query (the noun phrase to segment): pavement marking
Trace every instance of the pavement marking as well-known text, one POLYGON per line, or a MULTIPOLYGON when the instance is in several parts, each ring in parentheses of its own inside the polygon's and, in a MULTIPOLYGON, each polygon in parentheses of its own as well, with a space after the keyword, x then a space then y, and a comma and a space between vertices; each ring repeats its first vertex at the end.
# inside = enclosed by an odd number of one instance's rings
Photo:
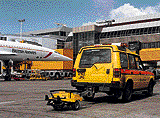
MULTIPOLYGON (((14 102, 17 102, 15 101, 10 101, 6 102, 0 102, 0 105, 5 104, 10 104, 14 102)), ((29 99, 30 100, 44 100, 42 99, 29 99)), ((28 99, 25 99, 24 101, 28 101, 28 99)), ((17 100, 20 101, 22 100, 17 100)))
POLYGON ((16 101, 10 101, 6 102, 0 102, 0 104, 7 104, 15 102, 16 101))

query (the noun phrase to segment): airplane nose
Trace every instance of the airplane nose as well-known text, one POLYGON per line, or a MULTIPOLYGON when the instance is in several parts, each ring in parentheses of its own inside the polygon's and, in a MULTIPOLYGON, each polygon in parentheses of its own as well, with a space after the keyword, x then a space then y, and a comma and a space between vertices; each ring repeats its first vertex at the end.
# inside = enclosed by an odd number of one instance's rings
POLYGON ((68 57, 57 53, 50 52, 43 58, 47 60, 58 61, 72 61, 72 59, 68 57))
POLYGON ((68 57, 62 55, 61 54, 59 59, 63 61, 72 61, 72 59, 68 57))
POLYGON ((73 59, 67 57, 65 58, 68 58, 68 61, 72 61, 73 59))
POLYGON ((59 54, 58 54, 54 56, 55 60, 58 61, 72 61, 72 59, 66 56, 59 54))

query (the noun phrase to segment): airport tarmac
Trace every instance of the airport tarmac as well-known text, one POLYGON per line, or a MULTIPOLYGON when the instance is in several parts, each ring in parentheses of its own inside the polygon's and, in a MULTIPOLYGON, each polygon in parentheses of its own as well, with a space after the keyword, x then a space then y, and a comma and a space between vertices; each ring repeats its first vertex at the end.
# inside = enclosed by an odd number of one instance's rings
POLYGON ((74 89, 70 84, 70 80, 49 80, 47 81, 0 81, 1 86, 0 87, 0 117, 3 118, 20 118, 18 117, 25 118, 47 118, 52 117, 63 118, 61 117, 68 118, 72 118, 70 117, 79 118, 88 117, 97 118, 95 117, 106 118, 114 117, 123 118, 156 118, 160 117, 160 82, 157 83, 154 88, 154 95, 150 97, 146 97, 144 94, 140 94, 138 93, 134 94, 131 102, 125 103, 124 103, 120 100, 114 101, 112 97, 110 97, 103 93, 98 93, 95 95, 95 99, 89 102, 85 101, 82 101, 80 110, 74 111, 75 110, 65 108, 59 111, 54 111, 54 109, 50 106, 45 105, 48 102, 43 99, 46 94, 49 95, 49 90, 56 89, 74 89))

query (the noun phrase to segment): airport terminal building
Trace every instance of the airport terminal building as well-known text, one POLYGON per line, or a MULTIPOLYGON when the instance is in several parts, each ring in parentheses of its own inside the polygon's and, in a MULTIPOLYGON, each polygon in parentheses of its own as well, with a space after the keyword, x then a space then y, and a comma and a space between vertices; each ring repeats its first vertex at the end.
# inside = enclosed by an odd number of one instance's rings
MULTIPOLYGON (((73 48, 74 55, 74 59, 75 59, 77 54, 78 54, 79 49, 84 46, 96 44, 104 44, 117 43, 121 42, 126 43, 136 41, 140 41, 141 43, 141 49, 146 49, 155 48, 158 50, 153 51, 152 50, 152 54, 149 53, 148 55, 144 54, 145 50, 142 53, 141 51, 141 55, 147 56, 151 55, 154 53, 156 53, 156 55, 160 55, 159 51, 160 47, 160 14, 154 14, 152 15, 147 15, 134 17, 119 19, 115 19, 110 21, 98 22, 94 23, 93 25, 89 25, 73 28, 72 33, 73 31, 73 41, 71 42, 66 42, 65 47, 66 48, 73 48)), ((160 59, 160 57, 157 57, 151 60, 144 60, 147 61, 159 61, 160 59)))
MULTIPOLYGON (((50 48, 51 47, 56 47, 57 50, 58 49, 63 49, 64 47, 64 43, 66 40, 70 32, 72 32, 72 28, 69 28, 65 26, 61 26, 63 27, 60 27, 48 29, 39 30, 35 31, 23 32, 23 35, 27 35, 32 36, 41 37, 43 38, 42 42, 42 46, 50 48), (57 42, 56 43, 56 44, 54 43, 54 44, 51 42, 57 42), (50 46, 53 44, 54 46, 50 46), (43 40, 46 39, 48 40, 43 40)), ((55 49, 56 48, 51 48, 51 49, 55 49)))
POLYGON ((22 35, 18 34, 0 34, 0 40, 12 41, 16 41, 20 42, 21 41, 25 41, 24 44, 25 42, 28 43, 33 44, 45 47, 52 49, 63 49, 64 47, 64 43, 66 40, 70 32, 72 32, 72 28, 69 28, 64 26, 62 27, 55 28, 49 29, 47 29, 35 31, 23 32, 22 35))

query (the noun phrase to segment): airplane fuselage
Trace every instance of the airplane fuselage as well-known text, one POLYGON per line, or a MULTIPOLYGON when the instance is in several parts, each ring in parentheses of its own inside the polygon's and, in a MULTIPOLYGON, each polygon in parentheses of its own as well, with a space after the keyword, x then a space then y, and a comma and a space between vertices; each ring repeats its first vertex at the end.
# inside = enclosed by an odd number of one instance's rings
POLYGON ((71 59, 67 57, 62 55, 51 49, 43 47, 30 44, 16 42, 6 41, 0 41, 0 49, 1 53, 0 56, 0 60, 10 60, 10 59, 14 61, 22 61, 26 60, 35 61, 70 61, 71 59))

